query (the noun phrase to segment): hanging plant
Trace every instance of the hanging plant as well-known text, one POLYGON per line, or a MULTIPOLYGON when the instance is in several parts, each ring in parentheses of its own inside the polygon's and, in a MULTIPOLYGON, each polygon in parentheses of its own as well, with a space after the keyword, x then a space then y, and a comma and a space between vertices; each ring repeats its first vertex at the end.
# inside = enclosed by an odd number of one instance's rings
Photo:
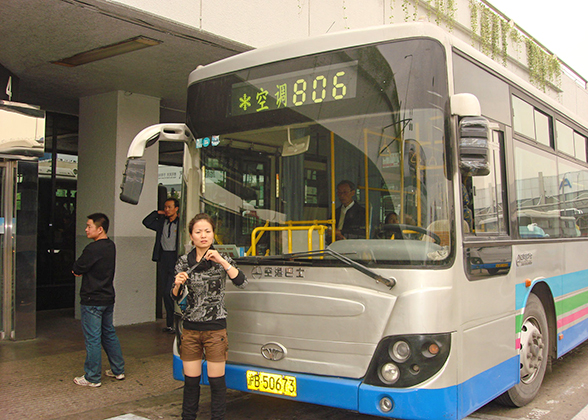
POLYGON ((444 15, 443 10, 443 0, 435 0, 436 14, 435 23, 439 26, 442 20, 444 15))
POLYGON ((344 29, 350 29, 348 25, 346 9, 347 9, 346 6, 345 0, 343 0, 343 13, 344 29))
POLYGON ((394 23, 394 6, 395 0, 390 0, 390 4, 389 9, 390 7, 390 13, 389 18, 390 24, 394 23))
POLYGON ((402 8, 404 12, 404 21, 407 22, 409 17, 408 7, 409 1, 410 0, 403 0, 402 7, 402 8))
POLYGON ((500 19, 498 15, 494 13, 491 13, 491 58, 495 61, 500 51, 499 45, 500 31, 500 19))
POLYGON ((481 49, 484 54, 490 56, 491 52, 491 22, 490 11, 486 6, 481 5, 481 14, 480 31, 480 35, 481 49))
POLYGON ((430 23, 431 20, 432 8, 431 1, 433 0, 427 0, 427 19, 430 23))
POLYGON ((476 0, 470 0, 469 4, 470 6, 470 20, 472 35, 472 46, 475 46, 475 43, 479 38, 477 34, 478 30, 478 4, 476 0))
POLYGON ((509 22, 510 29, 509 36, 513 44, 518 57, 519 53, 520 55, 520 44, 522 40, 519 33, 518 29, 514 27, 514 23, 510 24, 509 22))
POLYGON ((549 80, 551 80, 556 86, 561 87, 561 73, 562 75, 560 60, 554 55, 548 57, 548 74, 549 80))
POLYGON ((455 15, 457 11, 457 5, 456 0, 447 0, 447 4, 446 6, 448 18, 448 24, 449 32, 452 32, 455 26, 456 21, 455 16, 455 15))
POLYGON ((500 21, 501 37, 501 47, 502 45, 501 51, 502 65, 506 67, 507 66, 508 52, 508 35, 510 31, 510 26, 505 20, 501 19, 500 21))
POLYGON ((417 21, 418 19, 418 12, 419 0, 413 0, 413 9, 414 7, 413 16, 413 21, 417 21))
POLYGON ((522 35, 519 29, 515 27, 514 22, 506 22, 503 18, 488 7, 477 0, 469 0, 472 45, 479 41, 481 52, 497 61, 499 57, 502 65, 506 67, 508 62, 508 39, 510 38, 518 55, 520 51, 520 45, 523 41, 526 45, 527 61, 530 82, 541 89, 545 91, 549 82, 559 87, 561 83, 561 66, 557 57, 550 55, 532 39, 522 35))
POLYGON ((545 63, 543 57, 542 52, 535 42, 528 38, 526 38, 525 41, 526 45, 527 57, 527 63, 529 70, 529 77, 531 83, 545 91, 546 85, 546 81, 544 77, 545 67, 544 68, 545 63))

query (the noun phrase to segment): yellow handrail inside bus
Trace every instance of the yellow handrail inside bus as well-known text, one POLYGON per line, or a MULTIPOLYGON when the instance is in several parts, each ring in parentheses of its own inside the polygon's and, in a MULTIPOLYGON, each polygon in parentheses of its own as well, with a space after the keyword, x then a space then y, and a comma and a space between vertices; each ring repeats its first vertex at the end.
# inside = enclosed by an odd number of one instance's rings
POLYGON ((334 224, 333 220, 316 220, 314 221, 288 221, 286 226, 276 226, 270 227, 267 222, 265 226, 255 228, 251 234, 251 240, 252 244, 247 253, 247 255, 256 256, 256 245, 266 231, 286 231, 288 235, 288 253, 292 253, 292 231, 307 231, 308 251, 311 251, 313 247, 312 234, 314 230, 318 231, 319 237, 319 249, 325 249, 325 231, 329 228, 326 224, 334 224), (293 225, 303 224, 307 226, 295 226, 293 225))
MULTIPOLYGON (((251 255, 255 255, 253 252, 254 247, 253 245, 257 243, 263 234, 263 230, 255 240, 254 242, 253 237, 253 232, 252 235, 252 244, 245 254, 247 256, 251 255)), ((264 227, 268 227, 270 222, 267 220, 264 226, 264 227)), ((252 231, 255 232, 255 231, 256 230, 252 231)))

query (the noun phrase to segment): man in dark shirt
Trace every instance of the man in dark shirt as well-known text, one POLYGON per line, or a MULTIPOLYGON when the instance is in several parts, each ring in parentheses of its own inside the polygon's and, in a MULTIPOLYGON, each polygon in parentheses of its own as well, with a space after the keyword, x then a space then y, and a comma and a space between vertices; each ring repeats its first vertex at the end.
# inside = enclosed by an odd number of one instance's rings
POLYGON ((337 208, 335 213, 336 223, 336 229, 335 236, 337 240, 350 239, 366 238, 365 227, 365 208, 358 203, 354 198, 356 190, 355 184, 347 179, 339 182, 336 188, 336 193, 341 205, 337 208))
POLYGON ((101 366, 102 362, 101 345, 108 356, 111 369, 106 371, 106 375, 121 380, 125 378, 124 369, 124 362, 120 344, 113 325, 113 315, 115 299, 114 281, 116 250, 115 244, 108 238, 109 219, 105 214, 95 213, 88 216, 85 232, 88 238, 94 241, 86 246, 81 255, 74 263, 72 271, 75 276, 82 276, 82 283, 80 291, 81 317, 82 328, 84 333, 86 349, 86 358, 84 366, 85 375, 74 378, 74 383, 83 386, 97 387, 101 386, 101 366))
POLYGON ((156 232, 155 244, 153 249, 152 260, 157 262, 157 286, 158 302, 163 298, 166 314, 166 326, 163 330, 164 332, 175 333, 173 322, 174 304, 170 294, 172 289, 175 277, 175 266, 177 259, 178 237, 178 219, 179 204, 178 200, 174 198, 169 198, 164 202, 164 211, 154 211, 147 215, 142 222, 144 226, 156 232))

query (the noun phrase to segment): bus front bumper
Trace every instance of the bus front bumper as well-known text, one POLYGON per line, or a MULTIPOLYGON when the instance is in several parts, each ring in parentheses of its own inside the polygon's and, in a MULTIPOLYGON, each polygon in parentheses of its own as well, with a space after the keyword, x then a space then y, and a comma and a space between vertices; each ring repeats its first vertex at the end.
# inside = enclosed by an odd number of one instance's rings
MULTIPOLYGON (((249 389, 247 385, 247 371, 261 369, 256 367, 227 363, 225 373, 227 388, 247 392, 344 409, 372 415, 404 419, 421 419, 425 420, 444 419, 457 419, 457 387, 452 387, 441 389, 405 389, 385 388, 363 384, 362 379, 352 379, 285 372, 271 369, 261 368, 266 373, 284 376, 291 375, 296 377, 296 396, 293 397, 249 389), (391 403, 391 409, 386 412, 381 409, 381 399, 388 399, 391 403)), ((178 356, 174 355, 173 371, 175 379, 183 381, 182 362, 178 356)), ((206 362, 203 362, 202 383, 208 386, 208 379, 206 373, 206 362)))

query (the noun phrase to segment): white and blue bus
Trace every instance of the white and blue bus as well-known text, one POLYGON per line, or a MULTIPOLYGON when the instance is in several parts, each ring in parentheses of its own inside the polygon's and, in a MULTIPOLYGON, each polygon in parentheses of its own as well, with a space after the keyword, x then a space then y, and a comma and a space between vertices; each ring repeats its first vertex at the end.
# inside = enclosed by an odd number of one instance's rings
MULTIPOLYGON (((560 104, 454 36, 430 23, 411 23, 332 34, 254 50, 196 69, 189 78, 186 124, 161 124, 141 131, 130 146, 122 199, 136 203, 142 186, 144 148, 158 140, 185 142, 182 223, 204 210, 217 220, 217 243, 235 259, 250 281, 244 291, 227 285, 229 353, 226 375, 228 388, 400 419, 461 419, 495 398, 511 406, 523 406, 537 395, 550 359, 560 357, 588 338, 588 246, 583 208, 588 206, 587 126, 560 104), (356 185, 356 202, 366 210, 360 234, 340 241, 330 233, 335 229, 336 186, 343 179, 356 185), (383 224, 390 212, 398 214, 398 223, 383 224)), ((181 362, 175 351, 174 375, 182 380, 181 362)))

